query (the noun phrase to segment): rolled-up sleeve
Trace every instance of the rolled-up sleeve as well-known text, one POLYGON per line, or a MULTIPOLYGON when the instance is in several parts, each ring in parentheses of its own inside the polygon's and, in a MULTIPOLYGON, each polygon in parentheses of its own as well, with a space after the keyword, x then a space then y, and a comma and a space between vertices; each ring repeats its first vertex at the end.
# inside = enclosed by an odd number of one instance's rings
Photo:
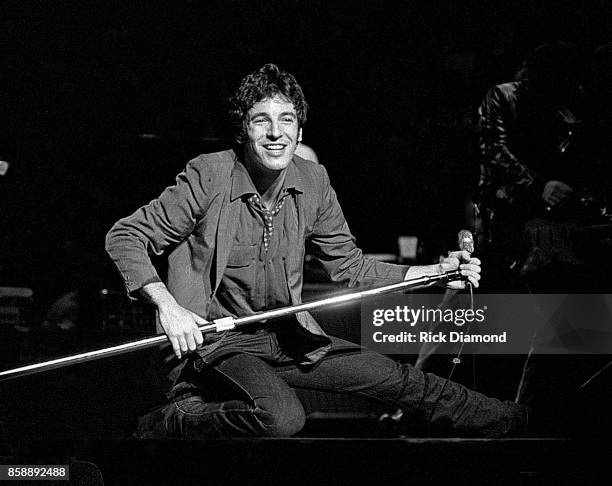
POLYGON ((150 254, 161 255, 166 248, 179 243, 189 236, 207 208, 209 199, 206 187, 211 180, 204 175, 204 166, 198 158, 188 163, 184 171, 178 175, 174 185, 166 188, 161 195, 129 216, 116 222, 106 236, 106 249, 122 277, 129 296, 134 297, 136 291, 151 282, 160 281, 158 274, 150 259, 150 254))
POLYGON ((331 186, 327 172, 323 166, 317 166, 322 171, 323 183, 323 191, 316 220, 309 238, 310 249, 313 256, 318 259, 333 281, 346 281, 350 287, 361 285, 387 284, 402 281, 409 266, 391 264, 364 257, 362 251, 356 245, 354 237, 351 233, 342 211, 335 192, 331 186))

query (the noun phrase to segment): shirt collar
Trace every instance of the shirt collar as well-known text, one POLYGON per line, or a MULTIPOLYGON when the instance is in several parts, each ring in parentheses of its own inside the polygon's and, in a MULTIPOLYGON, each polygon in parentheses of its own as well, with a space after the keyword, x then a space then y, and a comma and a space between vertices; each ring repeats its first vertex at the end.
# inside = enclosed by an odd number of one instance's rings
MULTIPOLYGON (((233 170, 232 177, 232 183, 230 200, 233 201, 243 196, 258 193, 246 168, 240 160, 236 160, 233 170)), ((284 185, 280 193, 289 192, 296 192, 303 193, 303 183, 302 178, 293 160, 287 166, 284 185)))
POLYGON ((296 166, 293 158, 288 166, 284 184, 285 189, 289 191, 293 191, 303 193, 303 183, 301 175, 296 166))
POLYGON ((231 201, 239 198, 245 195, 256 194, 257 192, 251 178, 243 164, 238 159, 234 166, 232 176, 231 201))

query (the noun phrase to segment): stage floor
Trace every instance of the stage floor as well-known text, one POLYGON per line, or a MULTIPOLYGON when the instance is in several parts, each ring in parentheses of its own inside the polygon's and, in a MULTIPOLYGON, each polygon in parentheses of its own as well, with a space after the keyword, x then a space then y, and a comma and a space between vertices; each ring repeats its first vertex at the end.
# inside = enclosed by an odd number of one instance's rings
POLYGON ((12 458, 3 457, 3 462, 14 460, 52 464, 75 462, 83 469, 83 464, 94 464, 99 469, 105 485, 211 485, 332 484, 336 485, 365 484, 379 485, 408 484, 462 484, 563 485, 608 483, 611 441, 602 439, 586 441, 538 438, 530 439, 472 439, 454 438, 440 439, 418 438, 401 439, 335 438, 299 438, 228 439, 195 441, 175 440, 119 440, 41 441, 31 443, 29 449, 12 458))

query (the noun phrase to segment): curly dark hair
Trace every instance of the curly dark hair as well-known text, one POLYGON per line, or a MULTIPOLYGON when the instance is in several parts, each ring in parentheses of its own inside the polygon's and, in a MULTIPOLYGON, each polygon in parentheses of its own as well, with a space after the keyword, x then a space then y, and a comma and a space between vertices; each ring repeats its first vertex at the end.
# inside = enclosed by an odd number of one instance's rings
POLYGON ((274 64, 267 64, 245 77, 236 91, 229 101, 230 105, 229 116, 235 130, 237 143, 243 143, 246 139, 246 115, 254 104, 265 99, 279 95, 293 103, 297 114, 299 128, 303 126, 306 122, 308 106, 301 88, 293 75, 281 70, 274 64))

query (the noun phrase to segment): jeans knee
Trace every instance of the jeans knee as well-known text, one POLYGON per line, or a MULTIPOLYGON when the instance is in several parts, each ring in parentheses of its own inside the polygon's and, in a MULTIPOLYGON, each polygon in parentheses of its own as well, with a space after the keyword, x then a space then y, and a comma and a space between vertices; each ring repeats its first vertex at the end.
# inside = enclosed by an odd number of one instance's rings
POLYGON ((264 401, 257 401, 256 413, 261 430, 260 431, 261 435, 268 437, 288 437, 296 434, 301 431, 305 424, 305 412, 301 403, 297 400, 290 405, 278 406, 282 404, 273 404, 272 406, 264 401))

